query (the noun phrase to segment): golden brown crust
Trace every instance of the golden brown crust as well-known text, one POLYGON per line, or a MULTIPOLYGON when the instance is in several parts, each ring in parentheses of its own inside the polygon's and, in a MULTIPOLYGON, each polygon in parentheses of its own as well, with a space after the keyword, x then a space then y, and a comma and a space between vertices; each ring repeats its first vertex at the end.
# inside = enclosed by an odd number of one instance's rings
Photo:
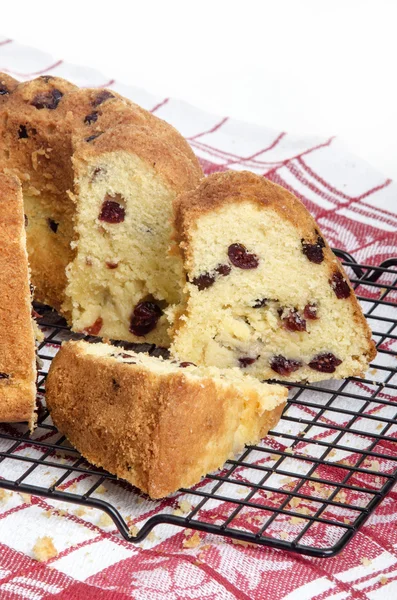
POLYGON ((181 153, 171 144, 164 139, 155 137, 149 127, 138 127, 122 125, 112 128, 89 141, 82 141, 76 142, 74 160, 91 160, 95 157, 100 157, 108 152, 123 151, 135 154, 144 161, 148 162, 163 179, 174 189, 179 193, 194 188, 199 182, 203 175, 201 168, 193 164, 185 155, 181 153))
POLYGON ((188 143, 174 127, 131 101, 121 96, 112 90, 100 89, 81 89, 66 95, 64 100, 60 106, 60 116, 65 119, 77 140, 85 138, 96 133, 106 131, 110 128, 122 125, 147 126, 155 137, 160 137, 190 159, 196 169, 200 167, 196 156, 188 143))
MULTIPOLYGON (((321 232, 319 226, 301 201, 292 194, 282 187, 262 177, 247 171, 229 171, 222 173, 215 173, 202 180, 199 186, 195 189, 177 197, 174 203, 175 220, 174 225, 174 237, 184 258, 186 264, 190 264, 191 254, 190 249, 196 221, 203 215, 232 203, 251 201, 264 208, 276 211, 282 219, 287 220, 299 231, 302 239, 309 243, 316 244, 319 235, 323 237, 325 261, 329 269, 330 279, 335 272, 339 271, 347 282, 351 290, 348 301, 352 304, 354 311, 354 319, 359 329, 365 335, 367 342, 367 357, 370 362, 376 355, 376 348, 371 331, 365 319, 347 275, 341 264, 336 258, 321 232)), ((181 323, 177 318, 174 328, 174 334, 181 323)))
POLYGON ((29 284, 29 274, 25 240, 23 206, 21 189, 17 179, 0 175, 0 237, 2 241, 0 256, 0 340, 0 421, 28 421, 33 425, 36 393, 35 343, 31 313, 31 304, 29 284))
POLYGON ((280 387, 280 404, 273 410, 258 414, 258 395, 256 391, 243 394, 235 387, 222 388, 210 378, 203 378, 196 381, 189 378, 182 372, 159 375, 142 367, 84 353, 82 344, 70 342, 63 346, 53 361, 46 384, 47 404, 56 425, 88 460, 131 482, 154 498, 164 497, 182 487, 194 484, 207 472, 221 466, 233 453, 232 440, 243 410, 250 410, 251 434, 251 442, 257 441, 278 421, 285 403, 286 390, 280 387))
POLYGON ((10 95, 14 90, 17 86, 19 82, 8 74, 0 72, 0 105, 8 101, 10 95))

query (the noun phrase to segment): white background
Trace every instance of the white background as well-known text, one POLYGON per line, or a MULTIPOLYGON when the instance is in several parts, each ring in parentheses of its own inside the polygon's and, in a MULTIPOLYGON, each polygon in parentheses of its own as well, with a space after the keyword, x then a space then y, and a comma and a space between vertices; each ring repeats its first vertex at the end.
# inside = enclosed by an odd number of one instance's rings
POLYGON ((353 152, 366 159, 388 176, 397 178, 397 0, 184 0, 147 1, 99 0, 2 1, 1 5, 0 32, 21 42, 50 52, 57 58, 98 68, 110 77, 144 88, 159 95, 179 97, 209 111, 297 133, 338 134, 353 152))

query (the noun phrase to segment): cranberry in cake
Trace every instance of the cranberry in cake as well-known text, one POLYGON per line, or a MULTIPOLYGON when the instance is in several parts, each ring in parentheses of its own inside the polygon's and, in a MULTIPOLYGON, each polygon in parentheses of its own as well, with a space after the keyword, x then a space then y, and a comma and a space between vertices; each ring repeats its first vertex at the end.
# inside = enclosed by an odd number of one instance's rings
POLYGON ((331 377, 339 378, 362 374, 376 353, 370 331, 346 274, 325 240, 318 226, 301 202, 281 187, 251 173, 231 172, 211 175, 192 192, 181 195, 175 202, 175 233, 186 272, 186 280, 183 301, 177 306, 165 310, 173 322, 171 332, 173 339, 171 350, 173 355, 198 364, 240 368, 246 373, 264 379, 314 381, 331 377))

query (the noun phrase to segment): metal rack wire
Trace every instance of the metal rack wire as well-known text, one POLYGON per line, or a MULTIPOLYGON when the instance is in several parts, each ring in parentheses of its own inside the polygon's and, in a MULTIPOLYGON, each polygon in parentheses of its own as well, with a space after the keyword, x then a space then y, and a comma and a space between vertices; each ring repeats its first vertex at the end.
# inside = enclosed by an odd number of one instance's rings
MULTIPOLYGON (((31 436, 24 425, 1 425, 0 430, 0 487, 101 509, 111 517, 125 539, 138 543, 158 524, 170 524, 222 535, 244 542, 266 545, 319 557, 333 556, 343 549, 397 481, 397 259, 389 259, 378 266, 360 265, 347 253, 335 250, 345 265, 372 329, 378 350, 378 355, 365 378, 323 382, 315 385, 291 384, 289 400, 280 423, 258 446, 248 446, 239 458, 227 462, 221 471, 211 474, 191 489, 184 489, 163 501, 152 501, 128 484, 107 473, 88 464, 54 427, 45 406, 45 378, 51 360, 63 340, 82 336, 71 333, 62 318, 45 306, 36 307, 41 316, 40 325, 46 335, 37 352, 43 363, 38 382, 39 415, 37 428, 31 436)), ((141 350, 156 354, 159 350, 145 344, 141 350)))

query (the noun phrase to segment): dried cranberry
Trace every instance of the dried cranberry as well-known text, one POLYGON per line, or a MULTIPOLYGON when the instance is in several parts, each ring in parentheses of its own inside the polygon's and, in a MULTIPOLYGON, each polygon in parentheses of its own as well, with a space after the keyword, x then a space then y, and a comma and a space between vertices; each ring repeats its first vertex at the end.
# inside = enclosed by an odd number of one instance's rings
POLYGON ((101 104, 108 99, 116 97, 109 91, 107 90, 101 90, 96 97, 92 102, 92 106, 95 107, 99 106, 101 104))
POLYGON ((0 372, 0 379, 9 379, 10 377, 10 375, 3 372, 0 372))
POLYGON ((231 270, 231 268, 229 265, 223 264, 224 265, 220 265, 215 269, 218 274, 222 276, 226 276, 230 274, 231 270))
POLYGON ((84 119, 84 123, 88 125, 90 125, 95 122, 97 121, 99 114, 97 111, 93 111, 93 112, 87 115, 84 119))
POLYGON ((268 299, 267 298, 263 298, 261 299, 256 299, 254 305, 251 307, 256 308, 260 308, 266 306, 268 299))
POLYGON ((300 361, 292 359, 288 359, 281 355, 276 355, 278 356, 274 356, 270 363, 271 369, 277 373, 282 376, 287 376, 296 371, 303 365, 300 361))
POLYGON ((192 362, 185 361, 183 362, 182 362, 178 365, 182 368, 185 368, 191 366, 196 366, 194 367, 198 366, 196 364, 192 362))
POLYGON ((284 328, 290 331, 295 332, 300 331, 298 332, 306 331, 306 321, 299 313, 296 309, 291 309, 286 317, 282 318, 284 328))
MULTIPOLYGON (((131 359, 134 358, 130 355, 126 353, 121 353, 117 356, 121 356, 123 358, 127 359, 131 359)), ((135 362, 131 364, 136 364, 135 362)))
POLYGON ((215 280, 215 276, 210 274, 211 273, 204 273, 199 276, 194 278, 193 277, 192 284, 193 284, 198 287, 199 290, 201 291, 208 288, 214 284, 215 280))
POLYGON ((159 319, 163 313, 160 307, 153 302, 148 301, 144 301, 137 304, 131 317, 129 331, 137 336, 144 336, 155 328, 159 319))
POLYGON ((112 269, 113 269, 117 268, 119 263, 116 263, 107 261, 106 264, 107 268, 112 269))
POLYGON ((94 336, 98 335, 102 327, 103 323, 103 319, 99 316, 94 323, 91 326, 84 328, 83 333, 94 336))
POLYGON ((124 221, 125 217, 125 209, 119 202, 122 198, 119 193, 113 197, 107 194, 102 205, 100 214, 99 215, 99 220, 109 223, 116 224, 124 221))
POLYGON ((103 132, 100 132, 93 134, 89 136, 86 138, 85 139, 86 142, 91 142, 93 141, 103 134, 103 132))
POLYGON ((309 367, 314 370, 324 373, 331 373, 335 372, 337 366, 339 366, 342 362, 342 360, 338 359, 334 354, 330 353, 325 353, 315 356, 309 363, 309 367))
POLYGON ((10 93, 10 92, 6 85, 2 84, 0 84, 0 96, 6 95, 10 93))
POLYGON ((53 220, 49 218, 48 217, 47 221, 50 228, 54 233, 57 233, 58 227, 59 224, 57 223, 53 220))
POLYGON ((51 110, 56 109, 62 97, 63 97, 63 93, 60 90, 54 89, 47 92, 43 92, 36 95, 34 99, 30 102, 34 107, 38 109, 42 109, 46 108, 51 110))
POLYGON ((24 216, 24 225, 26 229, 28 226, 28 217, 25 213, 24 216))
POLYGON ((26 139, 29 137, 28 134, 27 129, 25 125, 20 125, 18 132, 18 138, 21 139, 26 139))
POLYGON ((345 299, 349 297, 351 292, 350 288, 348 284, 344 278, 341 272, 337 271, 333 275, 329 282, 338 299, 345 299))
POLYGON ((38 78, 39 79, 45 82, 46 83, 47 83, 54 78, 53 76, 49 75, 43 75, 38 78))
POLYGON ((238 359, 239 363, 241 368, 245 368, 250 365, 256 362, 257 359, 258 361, 259 355, 256 357, 242 357, 238 359))
POLYGON ((233 265, 239 268, 244 269, 254 269, 258 267, 259 261, 258 257, 254 254, 248 252, 245 246, 239 243, 234 243, 229 246, 228 250, 228 254, 229 258, 233 265))
POLYGON ((303 239, 301 241, 302 247, 302 251, 309 260, 314 263, 319 264, 323 262, 324 258, 323 251, 324 246, 325 248, 325 243, 323 238, 318 234, 316 243, 312 244, 308 242, 303 239))
POLYGON ((304 317, 309 320, 314 320, 318 319, 317 312, 317 306, 318 305, 310 303, 312 304, 307 304, 304 308, 304 317))

